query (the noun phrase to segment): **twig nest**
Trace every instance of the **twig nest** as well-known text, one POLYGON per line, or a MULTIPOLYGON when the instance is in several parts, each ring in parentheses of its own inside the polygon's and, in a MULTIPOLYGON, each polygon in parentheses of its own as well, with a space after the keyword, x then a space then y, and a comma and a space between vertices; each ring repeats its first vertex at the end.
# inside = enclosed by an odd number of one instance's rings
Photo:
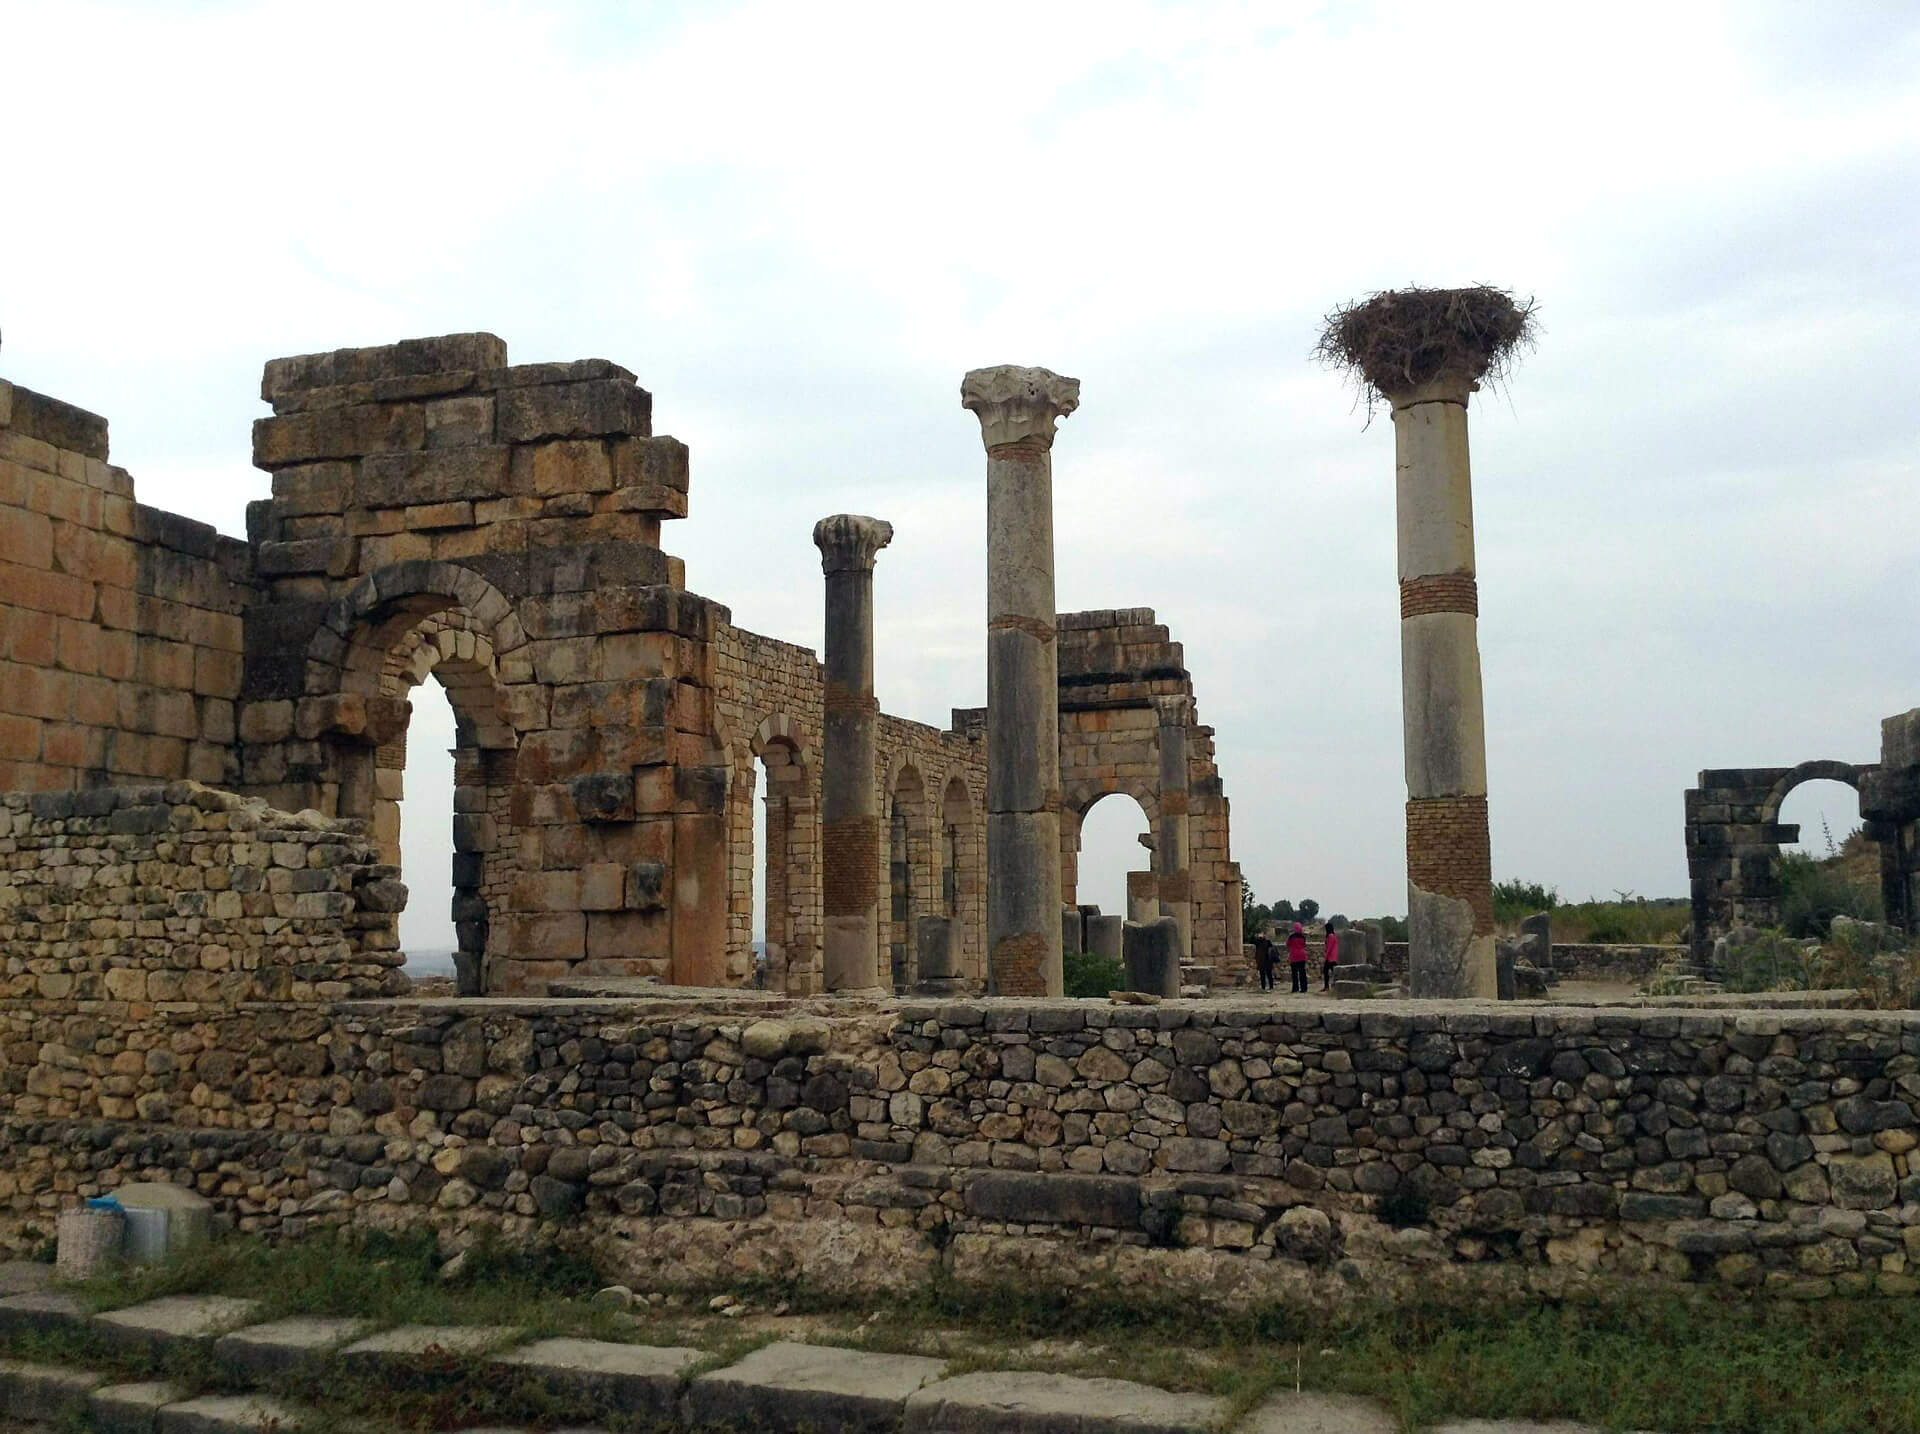
POLYGON ((1369 401, 1412 392, 1444 379, 1472 385, 1484 378, 1496 384, 1504 379, 1514 359, 1532 345, 1536 326, 1534 299, 1516 299, 1509 291, 1487 286, 1452 289, 1414 288, 1381 291, 1361 300, 1330 311, 1313 357, 1351 373, 1369 401))

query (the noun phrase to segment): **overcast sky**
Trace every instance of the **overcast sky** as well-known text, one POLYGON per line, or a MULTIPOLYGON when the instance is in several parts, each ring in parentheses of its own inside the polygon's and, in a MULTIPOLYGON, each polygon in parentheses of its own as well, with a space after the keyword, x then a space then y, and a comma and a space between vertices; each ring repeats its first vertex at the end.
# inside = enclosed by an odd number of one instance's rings
MULTIPOLYGON (((1539 298, 1540 348, 1472 417, 1494 867, 1566 893, 1684 894, 1681 795, 1700 767, 1875 757, 1880 717, 1920 704, 1915 598, 1920 451, 1912 351, 1920 321, 1920 9, 1906 3, 1562 6, 1013 4, 513 7, 461 4, 118 6, 0 2, 9 158, 0 192, 0 375, 103 413, 141 499, 241 532, 244 502, 269 490, 247 459, 261 363, 271 356, 480 328, 505 337, 515 362, 611 357, 654 392, 656 428, 692 445, 691 513, 664 541, 742 625, 817 647, 822 593, 812 521, 848 509, 895 524, 877 573, 877 688, 886 710, 935 723, 984 699, 984 453, 956 390, 968 367, 1036 363, 1082 379, 1082 403, 1055 444, 1059 607, 1153 606, 1183 644, 1233 804, 1233 848, 1255 890, 1355 913, 1405 910, 1391 428, 1306 357, 1327 307, 1389 285, 1493 282, 1539 298)), ((1096 808, 1087 898, 1115 908, 1141 821, 1119 798, 1096 808)), ((443 872, 446 801, 415 781, 407 831, 443 872)), ((409 941, 443 945, 445 905, 418 860, 409 941)), ((1821 795, 1837 829, 1854 811, 1821 795)))

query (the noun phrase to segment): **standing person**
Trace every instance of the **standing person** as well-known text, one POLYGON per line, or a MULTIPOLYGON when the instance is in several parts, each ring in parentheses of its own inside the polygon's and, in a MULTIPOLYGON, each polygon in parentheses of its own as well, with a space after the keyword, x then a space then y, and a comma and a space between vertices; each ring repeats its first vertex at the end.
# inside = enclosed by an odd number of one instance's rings
POLYGON ((1274 971, 1275 961, 1273 942, 1263 930, 1256 935, 1253 942, 1255 957, 1260 979, 1261 989, 1266 992, 1274 989, 1275 983, 1274 971))
POLYGON ((1291 977, 1291 993, 1303 994, 1308 992, 1307 966, 1308 958, 1308 948, 1303 925, 1297 921, 1292 924, 1286 943, 1287 956, 1291 977))
POLYGON ((1323 991, 1330 991, 1331 983, 1338 964, 1340 939, 1339 934, 1329 922, 1326 928, 1324 942, 1323 967, 1323 991))

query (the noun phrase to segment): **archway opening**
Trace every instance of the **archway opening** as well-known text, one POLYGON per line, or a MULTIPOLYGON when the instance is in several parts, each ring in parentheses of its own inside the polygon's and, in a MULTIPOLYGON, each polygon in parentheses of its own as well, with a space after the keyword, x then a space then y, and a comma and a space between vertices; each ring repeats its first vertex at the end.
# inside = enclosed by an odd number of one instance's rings
POLYGON ((883 931, 884 953, 895 989, 905 989, 918 979, 916 954, 913 947, 915 918, 932 912, 929 889, 931 870, 925 782, 916 767, 904 767, 894 783, 889 809, 887 885, 887 919, 883 931))
POLYGON ((447 694, 438 681, 424 681, 408 694, 412 710, 404 736, 376 750, 376 833, 383 847, 396 854, 409 899, 399 918, 399 933, 408 974, 416 978, 453 978, 457 942, 453 911, 453 827, 455 779, 456 718, 447 694))
POLYGON ((1826 936, 1836 915, 1875 921, 1884 920, 1878 845, 1866 835, 1860 816, 1858 791, 1846 781, 1815 777, 1794 787, 1784 796, 1776 819, 1782 826, 1798 826, 1797 841, 1780 844, 1776 909, 1780 926, 1794 937, 1826 936))
POLYGON ((1839 780, 1813 779, 1801 783, 1790 790, 1782 802, 1777 820, 1780 824, 1799 826, 1798 841, 1780 846, 1782 853, 1797 853, 1818 861, 1836 858, 1861 830, 1859 794, 1855 788, 1839 780))
POLYGON ((1080 816, 1072 900, 1079 905, 1097 905, 1105 915, 1128 915, 1128 875, 1152 870, 1153 851, 1141 840, 1150 836, 1151 826, 1148 814, 1137 799, 1126 793, 1111 793, 1096 799, 1080 816))

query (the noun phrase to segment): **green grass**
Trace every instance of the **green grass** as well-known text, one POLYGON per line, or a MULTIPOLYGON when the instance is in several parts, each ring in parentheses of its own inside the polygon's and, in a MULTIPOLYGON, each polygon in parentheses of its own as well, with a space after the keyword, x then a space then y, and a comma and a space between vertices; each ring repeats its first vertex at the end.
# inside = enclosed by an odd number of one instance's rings
MULTIPOLYGON (((1279 1388, 1346 1392, 1380 1399, 1409 1428, 1453 1418, 1576 1419, 1609 1429, 1740 1430, 1761 1434, 1863 1434, 1920 1429, 1920 1301, 1865 1297, 1798 1304, 1703 1291, 1621 1292, 1560 1301, 1453 1298, 1388 1302, 1359 1295, 1319 1310, 1297 1303, 1234 1314, 1202 1313, 1191 1301, 1145 1300, 1127 1289, 1094 1287, 1069 1295, 1031 1288, 964 1288, 942 1278, 888 1302, 855 1303, 788 1286, 751 1292, 758 1315, 733 1321, 708 1312, 703 1295, 621 1316, 586 1303, 600 1279, 578 1256, 482 1249, 454 1283, 438 1279, 438 1258, 428 1237, 315 1238, 286 1248, 234 1238, 188 1259, 83 1287, 102 1305, 172 1293, 215 1291, 263 1299, 269 1314, 356 1314, 385 1323, 498 1323, 548 1333, 696 1346, 714 1368, 776 1337, 946 1357, 952 1371, 1014 1367, 1123 1378, 1220 1396, 1241 1412, 1279 1388), (763 1313, 775 1299, 789 1306, 781 1319, 763 1313)), ((537 1386, 450 1360, 436 1384, 401 1389, 327 1373, 288 1380, 269 1391, 323 1409, 330 1429, 425 1430, 490 1421, 577 1422, 590 1411, 552 1406, 537 1386)), ((203 1351, 154 1360, 110 1351, 86 1331, 15 1338, 4 1351, 15 1357, 84 1365, 130 1378, 170 1377, 192 1392, 221 1387, 221 1375, 203 1351)), ((606 1428, 631 1431, 615 1412, 591 1411, 606 1428)))

